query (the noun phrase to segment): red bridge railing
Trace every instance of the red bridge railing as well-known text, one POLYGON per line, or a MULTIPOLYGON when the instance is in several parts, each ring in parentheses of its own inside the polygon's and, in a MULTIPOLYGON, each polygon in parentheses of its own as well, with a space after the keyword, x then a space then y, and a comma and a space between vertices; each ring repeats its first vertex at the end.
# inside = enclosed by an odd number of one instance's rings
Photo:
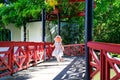
POLYGON ((46 45, 47 46, 45 50, 47 51, 45 51, 46 53, 46 59, 50 59, 53 48, 52 49, 49 45, 53 43, 44 43, 40 42, 42 43, 28 42, 0 42, 0 77, 7 76, 5 75, 10 75, 14 73, 23 69, 25 69, 31 66, 35 65, 40 62, 45 60, 44 57, 45 59, 44 54, 44 45, 46 45))
MULTIPOLYGON (((49 45, 54 43, 46 42, 47 43, 38 42, 0 42, 0 78, 4 76, 11 75, 16 72, 27 68, 31 66, 33 66, 47 59, 50 59, 52 56, 52 52, 54 48, 49 45)), ((64 53, 66 54, 64 55, 72 56, 72 55, 76 56, 81 55, 84 53, 84 45, 82 44, 73 44, 71 45, 64 45, 65 49, 64 53)))
POLYGON ((79 56, 83 54, 84 54, 84 44, 71 44, 69 45, 64 45, 64 50, 65 48, 64 53, 64 54, 68 56, 79 56))
POLYGON ((94 76, 100 72, 100 78, 98 79, 103 80, 119 80, 120 78, 120 58, 116 57, 114 57, 110 54, 115 54, 120 55, 120 44, 103 43, 101 42, 88 42, 88 44, 87 44, 89 48, 89 52, 90 58, 89 57, 90 69, 90 76, 91 80, 93 79, 94 80, 94 76))
MULTIPOLYGON (((49 59, 51 58, 51 54, 53 50, 53 48, 49 45, 53 43, 45 43, 39 42, 41 43, 33 42, 0 42, 0 77, 7 76, 5 75, 10 75, 14 73, 23 69, 25 69, 31 66, 36 65, 36 64, 45 60, 46 59, 44 58, 49 59)), ((112 55, 110 54, 115 54, 120 55, 120 44, 103 43, 101 42, 88 42, 89 51, 90 55, 90 76, 91 80, 95 78, 93 77, 98 73, 100 72, 100 80, 116 80, 120 79, 120 59, 117 57, 110 56, 112 55), (114 75, 111 75, 111 73, 114 73, 114 75)), ((69 45, 64 45, 65 50, 64 53, 65 55, 72 56, 79 56, 83 54, 84 52, 84 44, 73 44, 69 45)))

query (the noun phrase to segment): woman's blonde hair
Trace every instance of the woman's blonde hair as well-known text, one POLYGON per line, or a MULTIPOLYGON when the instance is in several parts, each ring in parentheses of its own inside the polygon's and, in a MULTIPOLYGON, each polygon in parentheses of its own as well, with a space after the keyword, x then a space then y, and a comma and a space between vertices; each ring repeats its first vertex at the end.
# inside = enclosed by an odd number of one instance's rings
POLYGON ((61 36, 58 35, 53 39, 57 42, 62 42, 62 40, 61 36))

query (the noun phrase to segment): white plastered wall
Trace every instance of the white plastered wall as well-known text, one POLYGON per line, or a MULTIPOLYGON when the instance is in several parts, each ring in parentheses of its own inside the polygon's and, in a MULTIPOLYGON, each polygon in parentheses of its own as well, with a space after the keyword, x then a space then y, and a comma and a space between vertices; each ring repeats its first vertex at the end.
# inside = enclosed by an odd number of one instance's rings
POLYGON ((11 31, 11 41, 22 41, 21 38, 21 28, 18 28, 13 25, 14 24, 10 24, 7 26, 5 27, 11 31))
POLYGON ((42 22, 40 20, 39 22, 35 22, 27 23, 26 27, 27 26, 26 34, 27 40, 27 41, 34 42, 42 42, 42 22))
MULTIPOLYGON (((26 41, 33 42, 42 42, 42 22, 40 21, 38 22, 31 22, 26 24, 26 28, 27 26, 26 31, 26 39, 27 37, 26 41)), ((9 29, 11 32, 11 41, 24 41, 24 30, 22 25, 20 28, 15 27, 13 24, 8 24, 10 25, 6 26, 6 29, 9 29)))

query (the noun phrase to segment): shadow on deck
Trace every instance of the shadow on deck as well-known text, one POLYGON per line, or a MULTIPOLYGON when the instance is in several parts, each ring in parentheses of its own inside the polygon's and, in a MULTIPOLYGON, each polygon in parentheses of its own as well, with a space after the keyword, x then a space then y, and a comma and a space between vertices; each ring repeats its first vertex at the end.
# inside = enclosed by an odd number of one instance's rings
POLYGON ((83 56, 77 57, 64 57, 64 62, 60 63, 57 63, 55 59, 52 59, 48 61, 43 62, 35 66, 29 68, 25 70, 23 70, 14 74, 12 75, 14 76, 9 76, 1 78, 0 80, 84 80, 85 72, 85 59, 84 54, 83 56))

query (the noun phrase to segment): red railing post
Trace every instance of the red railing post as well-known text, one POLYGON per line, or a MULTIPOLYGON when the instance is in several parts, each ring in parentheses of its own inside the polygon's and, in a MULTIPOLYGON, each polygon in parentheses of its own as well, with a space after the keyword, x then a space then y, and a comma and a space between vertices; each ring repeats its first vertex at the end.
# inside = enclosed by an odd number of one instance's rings
POLYGON ((29 49, 27 44, 25 51, 26 53, 26 61, 25 59, 26 63, 25 61, 26 65, 26 68, 30 67, 29 66, 29 55, 30 57, 29 53, 29 49))
POLYGON ((44 43, 42 43, 42 45, 40 47, 40 54, 41 52, 40 56, 40 60, 43 60, 41 61, 45 60, 44 55, 44 43))
POLYGON ((14 72, 14 47, 13 46, 9 47, 11 48, 10 59, 10 67, 12 71, 11 72, 11 76, 14 72))
POLYGON ((35 47, 35 51, 34 55, 35 65, 37 64, 37 45, 33 46, 35 47))
POLYGON ((106 61, 106 79, 104 80, 110 80, 110 66, 108 61, 106 61))
POLYGON ((11 70, 10 69, 10 73, 11 75, 13 70, 12 67, 12 54, 11 53, 12 51, 11 47, 9 48, 10 52, 8 55, 8 66, 9 66, 11 70))
MULTIPOLYGON (((91 55, 92 49, 90 47, 89 51, 90 55, 89 53, 89 63, 93 62, 92 61, 92 56, 91 55)), ((92 74, 92 66, 90 65, 89 69, 89 73, 92 74)), ((92 77, 90 75, 90 79, 92 80, 92 77)))
POLYGON ((100 80, 108 80, 110 79, 107 79, 106 72, 107 67, 106 64, 107 61, 105 56, 106 52, 102 50, 100 52, 100 80))

